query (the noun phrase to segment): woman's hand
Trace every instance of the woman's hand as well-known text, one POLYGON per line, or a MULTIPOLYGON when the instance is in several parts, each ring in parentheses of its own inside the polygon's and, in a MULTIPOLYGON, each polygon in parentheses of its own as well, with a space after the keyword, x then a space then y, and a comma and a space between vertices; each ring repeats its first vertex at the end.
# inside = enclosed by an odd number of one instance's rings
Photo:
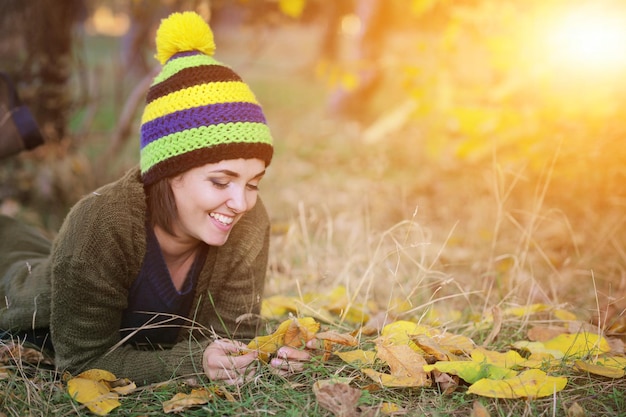
POLYGON ((304 367, 304 363, 310 360, 311 356, 309 349, 318 349, 317 339, 313 339, 306 344, 307 349, 303 350, 287 346, 283 346, 278 349, 275 357, 270 360, 270 365, 274 370, 274 371, 280 375, 285 376, 292 373, 301 372, 304 367))
POLYGON ((212 380, 222 380, 229 384, 240 385, 248 378, 255 374, 255 366, 250 366, 258 358, 258 352, 254 351, 249 351, 245 354, 241 354, 242 351, 248 351, 247 346, 241 342, 225 339, 219 339, 207 346, 203 355, 203 368, 206 375, 212 380))

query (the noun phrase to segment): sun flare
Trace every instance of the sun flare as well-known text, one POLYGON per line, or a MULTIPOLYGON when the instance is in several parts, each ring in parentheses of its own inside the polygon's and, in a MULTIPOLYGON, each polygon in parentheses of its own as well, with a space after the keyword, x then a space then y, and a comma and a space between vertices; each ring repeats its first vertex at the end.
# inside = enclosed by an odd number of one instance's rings
POLYGON ((626 16, 623 11, 614 11, 595 9, 577 9, 566 14, 554 25, 550 42, 555 57, 564 64, 586 67, 609 68, 615 69, 626 66, 626 16))

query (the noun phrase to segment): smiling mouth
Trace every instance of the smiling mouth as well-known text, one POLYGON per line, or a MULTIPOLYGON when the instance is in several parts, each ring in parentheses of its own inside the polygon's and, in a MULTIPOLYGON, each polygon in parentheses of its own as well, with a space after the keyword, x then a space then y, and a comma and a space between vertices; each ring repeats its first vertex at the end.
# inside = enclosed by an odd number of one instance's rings
POLYGON ((213 218, 219 222, 225 225, 231 225, 234 219, 231 217, 226 216, 218 213, 209 213, 209 216, 213 218))

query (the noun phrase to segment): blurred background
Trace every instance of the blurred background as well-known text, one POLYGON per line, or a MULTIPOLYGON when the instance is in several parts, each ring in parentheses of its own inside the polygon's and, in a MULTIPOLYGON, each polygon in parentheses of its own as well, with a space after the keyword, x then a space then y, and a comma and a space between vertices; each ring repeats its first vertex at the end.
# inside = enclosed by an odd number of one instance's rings
POLYGON ((626 6, 622 1, 595 0, 206 0, 3 0, 0 4, 0 69, 11 76, 25 105, 33 112, 46 141, 41 147, 0 160, 0 212, 25 219, 53 237, 69 208, 83 195, 115 179, 138 162, 138 126, 146 91, 157 68, 153 35, 161 19, 173 11, 196 10, 211 23, 217 45, 216 58, 234 68, 249 83, 263 105, 275 138, 276 155, 261 190, 274 224, 268 293, 303 293, 347 286, 349 293, 384 304, 397 297, 415 307, 451 306, 479 313, 495 304, 541 302, 573 305, 604 320, 619 321, 626 306, 626 145, 626 6))

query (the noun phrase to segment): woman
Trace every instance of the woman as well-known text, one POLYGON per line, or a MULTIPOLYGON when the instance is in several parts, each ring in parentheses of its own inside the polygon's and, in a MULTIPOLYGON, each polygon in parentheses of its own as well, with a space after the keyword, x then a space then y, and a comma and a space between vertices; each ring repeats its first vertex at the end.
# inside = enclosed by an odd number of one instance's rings
MULTIPOLYGON (((74 372, 90 368, 102 368, 141 384, 165 380, 173 377, 203 373, 213 380, 240 383, 253 374, 257 353, 246 349, 241 340, 251 339, 256 333, 267 264, 269 241, 269 218, 257 194, 259 185, 273 154, 272 140, 263 112, 253 93, 234 71, 212 58, 215 47, 212 32, 199 15, 187 12, 174 14, 162 21, 156 35, 157 57, 163 66, 150 88, 141 122, 140 167, 83 198, 72 208, 52 245, 23 225, 9 218, 0 218, 0 295, 7 303, 0 312, 0 328, 39 334, 49 329, 57 367, 74 372)), ((271 363, 280 373, 300 369, 309 356, 308 352, 283 348, 271 363)))

